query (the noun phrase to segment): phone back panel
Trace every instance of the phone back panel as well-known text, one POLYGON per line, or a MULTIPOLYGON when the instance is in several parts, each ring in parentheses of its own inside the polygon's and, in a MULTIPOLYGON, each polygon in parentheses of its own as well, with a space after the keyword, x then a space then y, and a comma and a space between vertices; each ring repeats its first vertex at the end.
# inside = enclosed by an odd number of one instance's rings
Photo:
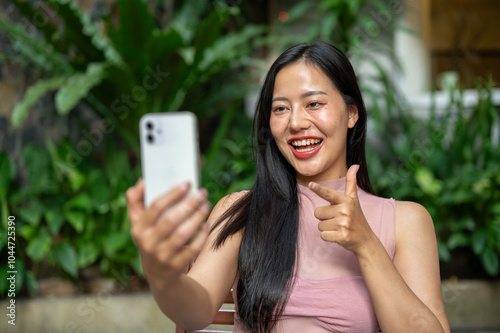
POLYGON ((187 181, 191 182, 192 192, 199 188, 199 157, 197 123, 197 117, 191 112, 184 111, 180 112, 154 113, 142 115, 140 122, 140 137, 142 174, 145 188, 144 195, 144 202, 147 207, 159 196, 178 184, 187 181))

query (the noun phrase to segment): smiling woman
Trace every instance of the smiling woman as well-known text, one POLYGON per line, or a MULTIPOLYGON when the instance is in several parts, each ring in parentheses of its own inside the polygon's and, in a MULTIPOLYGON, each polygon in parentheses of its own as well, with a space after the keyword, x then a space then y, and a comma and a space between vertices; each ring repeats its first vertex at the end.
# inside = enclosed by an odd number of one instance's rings
POLYGON ((257 177, 250 190, 230 195, 219 201, 208 219, 209 232, 202 225, 207 213, 205 190, 185 199, 187 187, 174 189, 145 209, 141 202, 143 189, 140 182, 128 192, 132 232, 141 253, 144 270, 158 303, 165 314, 185 329, 199 329, 209 324, 232 287, 236 308, 234 332, 379 332, 450 332, 441 295, 437 247, 432 221, 426 210, 416 203, 400 202, 375 196, 370 184, 365 156, 365 138, 367 114, 353 68, 344 54, 332 45, 319 42, 297 45, 284 52, 271 66, 261 91, 254 123, 256 150, 257 177), (182 274, 185 267, 197 252, 202 249, 188 274, 182 274), (164 215, 160 212, 171 207, 164 215))
POLYGON ((333 85, 331 80, 316 66, 303 60, 283 68, 276 77, 273 95, 273 101, 270 119, 270 126, 273 136, 280 151, 295 170, 298 181, 306 181, 311 177, 318 181, 345 177, 346 169, 346 146, 347 130, 354 127, 358 118, 358 111, 355 105, 347 107, 341 95, 333 85))

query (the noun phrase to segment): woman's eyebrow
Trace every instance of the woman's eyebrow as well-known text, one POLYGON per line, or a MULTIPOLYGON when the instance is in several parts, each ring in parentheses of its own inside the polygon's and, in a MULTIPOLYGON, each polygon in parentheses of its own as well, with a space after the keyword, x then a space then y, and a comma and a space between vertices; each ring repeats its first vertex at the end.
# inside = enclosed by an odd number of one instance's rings
POLYGON ((299 97, 303 98, 315 95, 328 95, 324 92, 322 91, 311 91, 304 93, 299 97))
POLYGON ((273 104, 275 101, 289 101, 289 99, 285 97, 276 97, 272 99, 273 104))
MULTIPOLYGON (((309 91, 300 95, 301 100, 302 99, 310 96, 317 95, 328 95, 324 92, 322 91, 309 91)), ((277 101, 288 101, 290 100, 286 97, 276 97, 272 99, 272 101, 273 103, 277 101)))

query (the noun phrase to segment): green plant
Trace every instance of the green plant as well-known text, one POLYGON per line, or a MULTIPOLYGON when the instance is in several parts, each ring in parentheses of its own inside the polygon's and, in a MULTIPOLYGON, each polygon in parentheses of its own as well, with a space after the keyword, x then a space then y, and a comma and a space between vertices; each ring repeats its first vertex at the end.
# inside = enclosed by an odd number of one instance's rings
MULTIPOLYGON (((8 35, 16 53, 0 53, 0 59, 17 63, 41 77, 26 92, 21 102, 16 105, 11 118, 13 126, 18 129, 42 96, 53 93, 55 109, 59 115, 78 120, 80 136, 54 143, 47 141, 44 148, 29 144, 23 148, 22 160, 16 161, 0 154, 1 175, 11 174, 0 181, 0 197, 3 216, 16 215, 19 247, 26 250, 17 252, 18 288, 25 286, 33 292, 36 288, 36 278, 49 275, 62 275, 74 280, 80 277, 79 270, 89 265, 98 265, 104 275, 112 275, 114 271, 133 268, 140 272, 137 252, 129 236, 124 191, 141 175, 137 161, 138 149, 138 120, 144 113, 185 109, 195 111, 200 119, 202 148, 208 151, 204 160, 206 165, 217 166, 224 155, 227 163, 232 163, 224 146, 230 146, 229 132, 244 134, 237 127, 248 118, 240 118, 238 112, 247 89, 243 67, 252 62, 248 56, 252 50, 253 40, 264 32, 264 28, 248 24, 236 29, 240 23, 238 6, 214 6, 203 0, 178 1, 173 9, 176 13, 165 21, 157 20, 143 0, 120 0, 103 14, 94 18, 79 9, 76 2, 63 0, 22 1, 13 0, 12 4, 24 18, 22 23, 0 18, 0 26, 8 35), (83 117, 78 111, 82 109, 93 111, 93 117, 83 117)), ((220 198, 222 182, 206 176, 203 182, 213 187, 214 198, 220 198)), ((5 290, 5 266, 0 266, 0 290, 5 290)), ((0 251, 4 255, 5 245, 1 240, 0 251)))
MULTIPOLYGON (((129 165, 128 157, 124 151, 120 151, 108 157, 101 163, 85 160, 75 166, 66 162, 67 151, 73 149, 68 142, 62 142, 57 146, 47 140, 45 149, 34 144, 29 144, 24 147, 22 153, 22 163, 26 173, 26 186, 16 190, 11 185, 15 180, 10 171, 6 169, 12 166, 5 154, 0 154, 0 166, 5 175, 11 174, 2 182, 2 215, 11 215, 16 217, 16 265, 18 281, 18 288, 25 284, 31 292, 36 291, 37 285, 35 277, 62 276, 75 280, 79 277, 79 269, 92 265, 98 265, 103 275, 112 275, 113 272, 134 269, 137 273, 141 273, 139 258, 131 239, 126 211, 125 191, 138 176, 139 170, 130 170, 125 166, 129 165), (8 203, 4 201, 8 197, 8 203)), ((7 269, 3 264, 0 270, 1 279, 0 291, 5 291, 5 276, 7 269)), ((0 253, 5 256, 7 251, 4 238, 0 242, 0 253)), ((1 225, 2 235, 6 230, 6 225, 1 225)))
MULTIPOLYGON (((249 189, 253 184, 255 177, 255 166, 252 148, 251 133, 252 122, 247 116, 240 116, 233 119, 230 128, 227 129, 228 135, 219 140, 215 139, 210 150, 206 153, 206 160, 201 170, 202 175, 203 185, 209 192, 209 198, 211 202, 215 203, 226 195, 238 191, 249 189)), ((229 126, 229 123, 223 123, 219 126, 229 126)))
POLYGON ((117 0, 117 15, 111 10, 105 15, 93 20, 89 14, 81 11, 76 2, 63 0, 43 0, 35 2, 13 0, 12 3, 31 25, 30 31, 23 24, 0 19, 0 25, 7 33, 17 54, 2 57, 37 69, 43 78, 30 87, 22 100, 13 111, 12 122, 16 127, 20 126, 28 114, 30 107, 49 91, 55 91, 55 108, 60 115, 67 115, 82 101, 98 116, 115 129, 117 134, 137 151, 137 122, 144 113, 185 109, 192 110, 202 119, 209 117, 220 117, 220 110, 240 102, 246 91, 242 73, 243 66, 250 61, 247 56, 252 49, 252 40, 263 33, 264 28, 247 24, 235 33, 224 28, 230 17, 239 15, 238 7, 219 7, 215 11, 205 0, 194 0, 179 2, 171 19, 163 27, 148 10, 146 2, 139 0, 117 0), (232 84, 222 84, 230 76, 232 84), (40 16, 46 18, 41 24, 40 16))
POLYGON ((385 106, 393 112, 378 113, 376 128, 381 139, 383 149, 373 144, 368 150, 370 166, 375 187, 379 194, 405 200, 412 200, 423 204, 429 211, 433 218, 438 239, 439 254, 442 261, 447 261, 451 259, 450 251, 457 248, 466 248, 479 260, 487 273, 492 276, 499 276, 500 235, 500 167, 497 163, 500 159, 500 149, 498 137, 494 133, 500 122, 500 109, 492 103, 492 79, 484 84, 477 84, 478 103, 471 108, 464 105, 463 92, 452 87, 449 91, 450 101, 445 112, 438 113, 434 105, 428 118, 418 118, 405 108, 398 109, 394 100, 389 97, 389 105, 385 106))

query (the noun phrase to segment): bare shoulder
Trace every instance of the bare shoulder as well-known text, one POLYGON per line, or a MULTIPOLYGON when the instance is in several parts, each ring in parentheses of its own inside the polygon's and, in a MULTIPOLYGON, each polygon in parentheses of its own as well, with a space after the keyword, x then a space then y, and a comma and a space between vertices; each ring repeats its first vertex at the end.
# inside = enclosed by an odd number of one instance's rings
POLYGON ((396 223, 400 230, 402 229, 400 228, 412 230, 424 228, 425 229, 429 228, 429 226, 433 227, 433 223, 432 218, 427 209, 420 204, 415 202, 407 201, 396 201, 396 223))
POLYGON ((432 218, 428 211, 421 205, 417 203, 408 201, 396 201, 396 257, 407 251, 418 251, 416 253, 420 252, 423 248, 437 250, 436 238, 434 226, 432 218))
POLYGON ((396 241, 395 262, 402 266, 411 261, 426 258, 425 260, 430 260, 431 257, 437 256, 437 245, 435 231, 433 221, 428 211, 421 205, 415 202, 403 201, 396 201, 396 241), (405 258, 404 262, 399 261, 400 258, 405 258), (417 259, 420 255, 421 257, 417 259))
POLYGON ((214 210, 221 211, 223 212, 228 209, 235 203, 241 199, 246 195, 246 192, 235 192, 227 195, 220 199, 217 203, 214 208, 214 210))
POLYGON ((418 203, 410 201, 396 201, 396 214, 400 214, 401 215, 405 214, 409 214, 408 216, 409 218, 413 217, 420 218, 430 218, 430 215, 425 207, 418 203))
POLYGON ((208 219, 207 223, 211 226, 229 209, 237 202, 245 196, 246 192, 235 192, 230 194, 229 194, 220 199, 214 207, 208 219))

